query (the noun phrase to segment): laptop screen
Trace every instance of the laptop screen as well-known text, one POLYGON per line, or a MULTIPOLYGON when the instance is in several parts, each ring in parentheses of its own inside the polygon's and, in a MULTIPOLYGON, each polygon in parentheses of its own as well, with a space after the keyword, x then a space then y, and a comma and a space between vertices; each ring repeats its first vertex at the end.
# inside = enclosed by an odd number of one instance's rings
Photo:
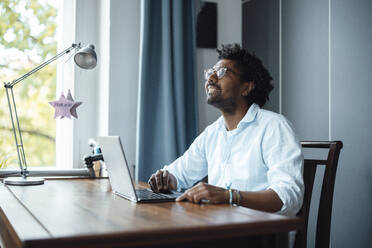
POLYGON ((127 161, 125 157, 124 151, 119 136, 103 136, 96 138, 101 148, 104 159, 107 169, 112 189, 115 193, 118 193, 124 197, 128 199, 133 201, 137 201, 136 195, 129 169, 127 161))

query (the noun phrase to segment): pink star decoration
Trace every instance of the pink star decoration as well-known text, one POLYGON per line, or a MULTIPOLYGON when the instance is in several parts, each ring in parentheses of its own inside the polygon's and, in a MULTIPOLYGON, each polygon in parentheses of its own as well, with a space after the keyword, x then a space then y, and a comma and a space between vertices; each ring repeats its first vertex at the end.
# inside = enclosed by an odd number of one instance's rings
POLYGON ((61 116, 61 119, 65 117, 71 119, 71 116, 75 116, 73 117, 78 118, 76 110, 76 108, 82 104, 82 102, 74 101, 71 94, 70 90, 68 90, 68 94, 66 99, 63 93, 61 95, 59 99, 60 100, 54 101, 48 103, 55 108, 55 111, 54 118, 61 116))
POLYGON ((78 106, 79 106, 83 103, 79 101, 74 101, 74 99, 72 97, 70 90, 68 90, 68 92, 67 99, 73 102, 74 102, 74 104, 71 108, 70 111, 71 115, 75 117, 76 119, 78 118, 76 110, 78 106))

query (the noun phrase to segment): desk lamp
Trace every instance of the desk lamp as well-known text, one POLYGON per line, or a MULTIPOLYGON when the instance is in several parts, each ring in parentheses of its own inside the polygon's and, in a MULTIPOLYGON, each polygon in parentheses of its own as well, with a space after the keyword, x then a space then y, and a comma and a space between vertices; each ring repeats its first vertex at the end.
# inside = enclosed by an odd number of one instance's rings
POLYGON ((69 53, 75 49, 76 51, 74 58, 75 63, 80 67, 84 69, 93 69, 96 65, 97 61, 97 57, 94 49, 94 45, 90 44, 88 46, 81 48, 81 43, 76 44, 74 43, 68 48, 63 51, 47 61, 41 64, 22 76, 15 80, 10 83, 3 83, 6 90, 7 97, 10 114, 12 125, 15 141, 20 169, 21 177, 10 177, 3 180, 4 184, 15 185, 20 185, 24 186, 29 185, 39 185, 44 183, 44 178, 28 178, 29 171, 27 169, 27 165, 26 158, 24 150, 22 136, 22 132, 20 128, 19 122, 13 91, 13 86, 20 82, 29 76, 38 71, 55 60, 64 55, 69 53))

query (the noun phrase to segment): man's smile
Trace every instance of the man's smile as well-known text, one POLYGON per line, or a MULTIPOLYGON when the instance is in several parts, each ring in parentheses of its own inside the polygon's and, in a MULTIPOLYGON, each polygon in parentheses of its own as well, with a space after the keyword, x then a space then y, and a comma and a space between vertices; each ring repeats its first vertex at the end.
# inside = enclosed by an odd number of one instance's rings
POLYGON ((215 83, 213 82, 209 82, 208 84, 207 82, 207 86, 206 88, 208 93, 213 93, 221 90, 219 86, 215 83))
POLYGON ((216 92, 221 90, 217 87, 215 86, 208 86, 207 89, 208 89, 208 93, 211 93, 216 92))

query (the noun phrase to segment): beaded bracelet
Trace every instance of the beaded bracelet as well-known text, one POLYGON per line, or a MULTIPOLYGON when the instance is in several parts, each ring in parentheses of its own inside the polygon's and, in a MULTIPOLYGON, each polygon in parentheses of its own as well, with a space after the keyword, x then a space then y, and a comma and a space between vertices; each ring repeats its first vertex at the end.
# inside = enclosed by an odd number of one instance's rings
POLYGON ((232 205, 233 203, 233 194, 232 189, 228 189, 229 191, 229 204, 232 205))
POLYGON ((226 188, 229 192, 229 204, 232 205, 233 201, 233 193, 231 187, 231 183, 228 185, 226 185, 226 188))
POLYGON ((236 193, 237 197, 237 199, 236 203, 239 207, 240 203, 240 197, 241 199, 239 190, 236 190, 237 195, 236 193))

